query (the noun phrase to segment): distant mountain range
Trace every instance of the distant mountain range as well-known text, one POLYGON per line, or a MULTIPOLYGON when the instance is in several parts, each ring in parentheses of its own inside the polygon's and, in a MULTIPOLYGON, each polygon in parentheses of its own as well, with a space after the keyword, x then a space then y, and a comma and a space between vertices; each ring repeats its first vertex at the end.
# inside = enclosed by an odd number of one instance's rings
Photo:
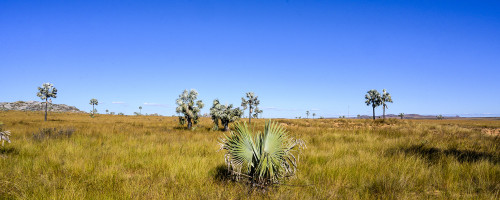
MULTIPOLYGON (((18 101, 14 102, 0 102, 0 110, 9 110, 28 111, 45 111, 45 102, 31 101, 18 101)), ((48 108, 49 111, 54 112, 68 112, 79 113, 83 113, 83 111, 81 111, 75 107, 74 106, 70 106, 63 104, 53 104, 49 103, 48 108)))

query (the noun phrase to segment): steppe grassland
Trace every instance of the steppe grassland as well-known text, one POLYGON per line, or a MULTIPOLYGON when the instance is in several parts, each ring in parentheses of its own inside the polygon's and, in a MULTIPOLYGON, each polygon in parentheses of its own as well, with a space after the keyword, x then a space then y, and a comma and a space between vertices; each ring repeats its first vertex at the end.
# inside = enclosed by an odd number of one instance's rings
MULTIPOLYGON (((203 118, 193 131, 179 126, 177 117, 129 116, 100 115, 92 119, 86 114, 50 113, 47 122, 43 122, 43 112, 0 112, 0 121, 4 122, 4 129, 12 131, 11 142, 0 148, 0 198, 25 199, 162 199, 166 198, 185 199, 239 199, 243 198, 300 199, 330 199, 334 198, 351 199, 418 199, 429 198, 438 199, 463 198, 498 199, 500 195, 500 120, 394 120, 379 121, 348 119, 277 119, 293 136, 305 140, 307 147, 302 152, 297 176, 276 187, 271 188, 266 192, 250 190, 247 185, 233 182, 225 178, 223 152, 219 151, 218 140, 224 133, 219 131, 211 131, 212 124, 210 118, 203 118), (55 128, 59 130, 74 130, 71 135, 36 137, 42 128, 55 128)), ((256 130, 263 130, 264 119, 251 120, 256 130)))

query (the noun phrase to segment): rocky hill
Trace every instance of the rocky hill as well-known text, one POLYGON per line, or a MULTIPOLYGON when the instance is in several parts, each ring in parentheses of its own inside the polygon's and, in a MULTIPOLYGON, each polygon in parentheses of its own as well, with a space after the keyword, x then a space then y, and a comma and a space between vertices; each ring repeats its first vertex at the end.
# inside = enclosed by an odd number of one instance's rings
MULTIPOLYGON (((0 110, 9 110, 28 111, 45 111, 45 102, 31 101, 18 101, 14 102, 0 102, 0 110)), ((49 111, 54 112, 83 112, 73 106, 69 106, 64 104, 50 104, 49 102, 48 109, 49 111)))

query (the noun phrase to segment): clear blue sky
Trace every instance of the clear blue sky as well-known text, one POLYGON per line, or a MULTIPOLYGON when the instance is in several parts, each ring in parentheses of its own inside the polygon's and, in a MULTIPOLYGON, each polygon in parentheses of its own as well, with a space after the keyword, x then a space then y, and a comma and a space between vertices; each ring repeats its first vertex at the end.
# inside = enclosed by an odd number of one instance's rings
MULTIPOLYGON (((38 100, 36 88, 45 82, 52 82, 59 91, 58 98, 52 102, 73 105, 85 111, 91 110, 89 99, 96 98, 101 102, 97 108, 101 113, 107 110, 132 114, 142 105, 144 113, 175 114, 175 100, 184 89, 197 89, 206 105, 202 112, 207 113, 213 99, 218 98, 224 103, 240 104, 245 92, 253 91, 259 96, 264 117, 288 117, 305 116, 305 111, 310 110, 319 116, 333 117, 350 114, 371 115, 371 108, 364 104, 364 94, 371 89, 387 89, 392 95, 394 103, 389 105, 388 113, 447 114, 500 116, 500 1, 419 0, 415 1, 213 1, 19 1, 1 0, 0 5, 0 102, 38 100)), ((379 106, 377 114, 382 112, 379 106)))

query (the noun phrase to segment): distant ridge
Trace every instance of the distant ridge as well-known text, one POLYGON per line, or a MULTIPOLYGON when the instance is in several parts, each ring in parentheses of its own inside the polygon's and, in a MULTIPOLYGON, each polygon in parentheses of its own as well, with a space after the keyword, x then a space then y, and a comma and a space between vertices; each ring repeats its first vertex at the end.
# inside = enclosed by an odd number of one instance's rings
MULTIPOLYGON (((404 119, 436 119, 437 116, 433 115, 428 115, 410 114, 404 114, 404 119)), ((400 116, 393 114, 386 114, 386 118, 400 118, 400 116)), ((358 118, 364 119, 370 119, 373 117, 370 115, 362 115, 358 118)), ((445 118, 460 118, 460 116, 456 115, 458 116, 442 116, 445 118)), ((376 115, 376 119, 382 118, 382 116, 380 115, 376 115)), ((358 117, 350 117, 352 118, 356 118, 358 117)))
MULTIPOLYGON (((0 102, 0 110, 4 110, 4 111, 8 110, 27 111, 45 111, 45 102, 31 101, 18 101, 14 102, 0 102)), ((70 106, 63 104, 51 104, 49 103, 48 107, 48 111, 53 112, 66 112, 79 113, 83 113, 83 111, 81 111, 75 107, 74 106, 70 106)))

